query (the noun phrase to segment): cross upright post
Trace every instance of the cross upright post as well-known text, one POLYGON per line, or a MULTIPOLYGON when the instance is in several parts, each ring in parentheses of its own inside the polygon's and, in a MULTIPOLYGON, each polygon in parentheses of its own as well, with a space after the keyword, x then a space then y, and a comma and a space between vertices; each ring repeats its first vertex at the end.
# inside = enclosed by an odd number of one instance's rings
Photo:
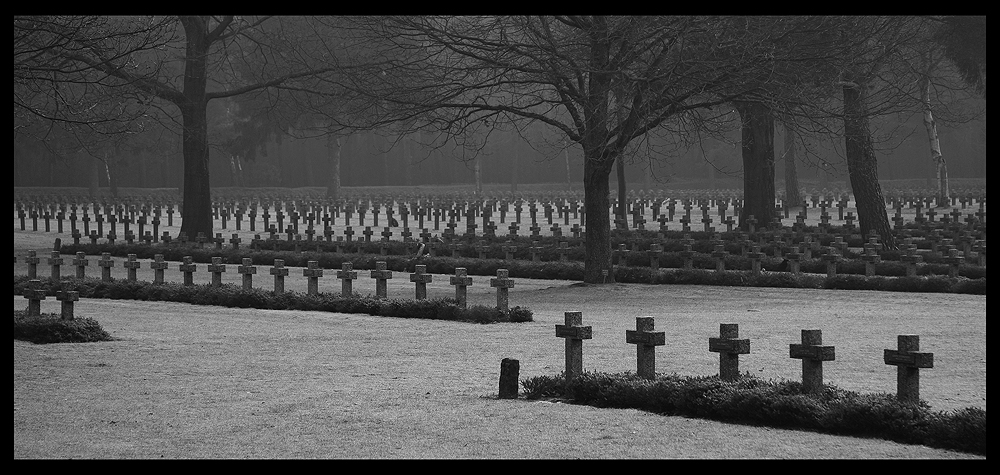
POLYGON ((274 293, 284 293, 284 279, 289 273, 289 269, 284 267, 284 259, 275 259, 273 267, 270 269, 269 273, 274 276, 274 293))
POLYGON ((303 276, 308 278, 307 289, 307 293, 310 295, 314 295, 318 294, 318 278, 323 276, 323 269, 318 267, 318 261, 311 260, 307 262, 307 268, 303 270, 303 276))

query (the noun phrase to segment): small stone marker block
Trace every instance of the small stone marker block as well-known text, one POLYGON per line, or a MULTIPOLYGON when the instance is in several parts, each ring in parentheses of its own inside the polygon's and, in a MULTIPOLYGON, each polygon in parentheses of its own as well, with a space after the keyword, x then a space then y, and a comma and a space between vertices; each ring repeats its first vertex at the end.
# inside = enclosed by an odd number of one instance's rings
POLYGON ((376 296, 380 298, 387 298, 387 280, 392 278, 392 271, 387 270, 387 263, 384 261, 376 261, 376 269, 371 271, 371 278, 376 279, 376 296))
POLYGON ((816 392, 822 389, 823 381, 822 365, 824 361, 835 361, 835 347, 822 345, 822 337, 821 330, 801 330, 801 344, 789 344, 789 358, 802 359, 802 383, 804 392, 816 392))
POLYGON ((519 377, 519 361, 515 359, 507 358, 501 360, 501 369, 499 383, 499 392, 498 397, 501 399, 517 399, 518 395, 519 377))
POLYGON ((466 268, 459 267, 455 269, 455 275, 450 277, 450 284, 456 287, 456 299, 460 308, 467 308, 467 287, 473 283, 472 277, 468 276, 466 268))
POLYGON ((933 353, 925 352, 919 352, 919 335, 897 335, 897 350, 884 349, 884 364, 897 366, 897 400, 919 402, 919 368, 933 368, 933 353))
POLYGON ((709 338, 709 351, 719 353, 720 365, 720 378, 724 380, 736 380, 739 376, 739 367, 738 356, 741 354, 750 354, 750 343, 749 339, 738 339, 738 324, 720 324, 720 338, 709 338))
POLYGON ((415 272, 410 274, 410 281, 415 283, 415 298, 419 300, 427 298, 427 293, 426 284, 432 282, 432 275, 426 273, 426 265, 415 265, 415 272))
POLYGON ((578 311, 572 311, 564 313, 565 325, 555 325, 556 336, 565 339, 565 355, 566 359, 565 368, 565 379, 568 381, 577 375, 582 374, 582 361, 583 357, 582 346, 584 339, 592 339, 592 326, 582 326, 582 312, 578 311))
POLYGON ((665 345, 665 332, 654 332, 654 317, 636 317, 636 330, 626 330, 626 343, 637 345, 637 372, 638 376, 649 379, 655 378, 655 347, 665 345))

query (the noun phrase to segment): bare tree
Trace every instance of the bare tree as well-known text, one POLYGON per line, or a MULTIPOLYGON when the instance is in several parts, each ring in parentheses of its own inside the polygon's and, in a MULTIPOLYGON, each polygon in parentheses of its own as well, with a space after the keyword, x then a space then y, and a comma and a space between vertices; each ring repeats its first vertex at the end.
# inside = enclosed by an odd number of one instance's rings
POLYGON ((23 108, 47 120, 79 121, 74 114, 78 110, 87 111, 86 120, 98 124, 103 119, 128 124, 128 114, 112 114, 113 108, 96 109, 91 106, 108 97, 134 97, 141 105, 153 99, 170 108, 169 112, 181 125, 184 162, 183 208, 184 218, 181 231, 191 235, 212 232, 207 108, 211 101, 245 94, 278 91, 281 86, 305 91, 316 79, 337 69, 331 62, 325 27, 309 18, 212 16, 151 17, 101 17, 85 18, 63 16, 15 18, 15 91, 20 77, 26 88, 37 92, 23 108), (28 73, 38 70, 38 64, 57 64, 44 79, 28 73), (68 84, 78 94, 68 100, 62 92, 68 84), (65 104, 77 104, 78 108, 67 109, 65 104), (31 66, 19 70, 18 62, 31 66), (120 92, 108 94, 109 87, 120 92))
POLYGON ((339 60, 351 73, 351 79, 340 84, 354 94, 350 116, 363 121, 352 125, 374 126, 406 120, 422 128, 432 128, 475 149, 475 131, 490 132, 505 123, 542 122, 583 148, 586 221, 586 281, 596 283, 611 278, 609 175, 618 157, 629 152, 632 141, 652 133, 679 133, 716 113, 713 108, 740 98, 758 86, 746 78, 759 77, 772 68, 766 29, 732 29, 734 17, 610 17, 558 16, 552 17, 386 17, 350 19, 353 42, 362 53, 339 60))

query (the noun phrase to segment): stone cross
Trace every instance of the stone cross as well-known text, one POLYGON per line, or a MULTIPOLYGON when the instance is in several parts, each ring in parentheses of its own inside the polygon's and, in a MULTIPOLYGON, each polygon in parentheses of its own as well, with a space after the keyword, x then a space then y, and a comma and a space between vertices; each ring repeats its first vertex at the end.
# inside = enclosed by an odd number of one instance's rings
POLYGON ((720 338, 709 338, 709 351, 719 353, 720 369, 719 375, 722 380, 736 380, 739 376, 739 365, 738 358, 740 354, 750 354, 750 343, 749 339, 739 339, 738 334, 738 324, 720 324, 720 338))
POLYGON ((432 275, 426 273, 426 265, 415 265, 415 272, 410 274, 410 281, 415 283, 415 299, 420 300, 427 298, 427 291, 426 284, 432 282, 432 275))
POLYGON ((252 265, 252 258, 242 258, 242 265, 238 266, 237 272, 242 275, 242 288, 245 290, 250 290, 253 288, 252 283, 253 276, 256 272, 256 267, 252 265))
POLYGON ((154 284, 162 284, 164 281, 164 270, 168 267, 168 263, 164 261, 164 256, 161 254, 155 254, 153 262, 150 263, 150 268, 154 270, 154 284))
POLYGON ((28 266, 28 279, 37 279, 37 266, 40 260, 37 254, 36 250, 27 250, 28 254, 25 260, 28 266))
POLYGON ((59 281, 61 277, 61 273, 60 266, 62 265, 63 261, 59 251, 53 250, 48 258, 48 262, 51 267, 51 279, 55 281, 59 281))
POLYGON ((592 339, 592 326, 582 326, 582 312, 576 311, 564 313, 565 325, 555 325, 556 336, 565 339, 565 379, 568 381, 574 377, 582 373, 582 366, 583 356, 582 347, 584 339, 592 339))
POLYGON ((654 332, 654 317, 636 317, 636 330, 626 330, 626 343, 637 345, 637 375, 642 378, 651 379, 655 378, 655 347, 665 345, 665 332, 654 332))
POLYGON ((466 268, 459 267, 455 269, 455 275, 450 277, 450 284, 456 287, 456 299, 460 308, 467 308, 467 286, 472 285, 472 277, 468 276, 466 268))
POLYGON ((318 294, 318 278, 323 276, 323 269, 318 266, 318 261, 312 260, 307 261, 307 268, 303 270, 303 276, 308 278, 307 289, 307 293, 310 295, 314 295, 318 294))
POLYGON ((353 290, 352 286, 353 280, 356 280, 358 275, 357 271, 353 271, 353 262, 343 262, 341 270, 337 271, 337 278, 342 280, 342 297, 353 297, 353 290))
POLYGON ((46 291, 41 288, 41 281, 37 279, 31 279, 23 292, 23 296, 28 300, 27 316, 36 316, 40 315, 40 302, 46 298, 46 291))
POLYGON ((371 278, 376 279, 376 296, 380 298, 387 298, 387 280, 392 278, 392 271, 387 270, 387 263, 384 261, 376 261, 375 265, 376 269, 371 271, 371 278))
POLYGON ((193 261, 193 256, 182 256, 182 262, 179 266, 179 270, 183 273, 183 285, 188 286, 193 285, 193 273, 196 272, 196 265, 193 261))
POLYGON ((289 274, 289 269, 284 267, 284 259, 275 259, 273 267, 270 269, 269 273, 274 276, 274 293, 284 293, 284 277, 289 274))
POLYGON ((933 368, 933 353, 919 352, 919 335, 897 335, 897 350, 884 349, 884 364, 897 366, 897 399, 904 401, 910 401, 915 402, 919 401, 919 368, 933 368))
POLYGON ((832 278, 836 276, 837 272, 837 264, 842 258, 840 254, 835 247, 828 247, 828 252, 821 257, 827 264, 827 277, 832 278))
POLYGON ((725 272, 725 259, 729 253, 726 252, 724 244, 716 244, 714 250, 710 255, 715 259, 716 265, 716 272, 725 272))
POLYGON ((127 279, 130 281, 137 281, 137 271, 140 267, 140 262, 136 258, 136 254, 128 254, 127 259, 122 265, 127 269, 127 279))
POLYGON ((659 258, 663 251, 662 245, 658 243, 654 243, 650 245, 650 249, 646 252, 650 259, 650 266, 654 272, 659 269, 659 258))
POLYGON ((789 344, 789 358, 802 359, 802 383, 804 392, 817 392, 821 390, 823 385, 823 361, 835 361, 835 346, 823 346, 821 330, 801 330, 801 344, 789 344))
POLYGON ((61 291, 57 294, 57 298, 61 303, 61 319, 66 320, 74 320, 74 302, 79 300, 79 291, 61 291))
POLYGON ((77 252, 76 257, 73 261, 73 263, 76 267, 76 278, 80 279, 85 278, 86 274, 86 268, 89 263, 84 252, 77 252))
POLYGON ((222 285, 222 273, 226 272, 226 267, 222 261, 222 257, 211 257, 211 263, 207 267, 212 274, 211 280, 211 284, 214 288, 222 285))
POLYGON ((514 287, 514 280, 509 278, 509 273, 508 269, 497 269, 497 278, 492 278, 490 282, 491 287, 495 287, 497 290, 497 309, 505 313, 508 311, 508 293, 509 289, 514 287))
POLYGON ((111 257, 110 253, 104 252, 106 253, 102 253, 102 258, 98 261, 98 265, 102 268, 102 281, 109 282, 112 280, 111 275, 111 268, 114 267, 114 261, 111 257))

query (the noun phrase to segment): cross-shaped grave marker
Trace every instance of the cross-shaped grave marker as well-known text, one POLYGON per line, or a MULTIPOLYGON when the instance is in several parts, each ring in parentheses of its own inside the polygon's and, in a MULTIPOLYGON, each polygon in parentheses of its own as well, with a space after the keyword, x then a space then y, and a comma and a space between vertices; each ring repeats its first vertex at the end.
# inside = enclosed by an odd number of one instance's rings
POLYGON ((924 368, 933 368, 933 353, 919 352, 919 335, 897 335, 897 350, 884 349, 884 364, 897 366, 897 399, 904 401, 910 401, 915 402, 919 401, 919 369, 924 368))
POLYGON ((140 263, 137 259, 136 254, 127 254, 127 260, 123 263, 123 267, 127 268, 127 280, 133 282, 137 280, 137 271, 140 267, 140 263))
POLYGON ((508 290, 514 287, 514 280, 509 278, 509 273, 508 269, 497 269, 497 278, 491 278, 490 285, 496 288, 497 296, 497 309, 505 313, 508 311, 508 290))
POLYGON ((432 282, 432 275, 426 273, 426 265, 420 264, 415 265, 415 272, 410 274, 410 281, 415 283, 415 299, 420 300, 427 298, 427 283, 432 282))
POLYGON ((583 356, 582 347, 584 339, 592 339, 592 326, 582 326, 582 312, 578 311, 571 311, 564 314, 565 324, 555 326, 556 337, 565 338, 565 378, 567 382, 574 377, 582 373, 583 362, 583 356))
POLYGON ((801 330, 801 344, 789 344, 789 358, 802 359, 802 383, 804 392, 817 392, 821 390, 823 385, 823 361, 835 361, 835 347, 822 345, 822 335, 821 330, 801 330))
POLYGON ((636 317, 636 330, 626 330, 626 343, 637 345, 637 375, 642 378, 651 379, 655 378, 655 347, 665 345, 665 332, 654 332, 654 317, 636 317))
POLYGON ((342 280, 342 297, 353 297, 353 280, 357 280, 358 272, 353 269, 353 262, 343 262, 341 269, 337 271, 337 278, 342 280))
POLYGON ((110 253, 104 252, 106 253, 102 253, 102 258, 98 261, 98 265, 102 268, 102 281, 109 282, 112 280, 111 275, 111 268, 114 267, 114 261, 111 257, 110 253))
POLYGON ((310 295, 314 295, 318 294, 318 278, 323 277, 323 269, 319 267, 318 262, 319 261, 311 260, 307 262, 307 268, 303 269, 303 276, 307 278, 307 293, 310 295))
POLYGON ((253 288, 252 283, 253 276, 256 272, 256 268, 253 264, 252 258, 242 258, 242 264, 237 268, 237 272, 242 275, 242 288, 245 290, 250 290, 253 288))
POLYGON ((736 380, 739 376, 739 363, 738 359, 740 354, 750 354, 750 343, 749 339, 739 339, 738 324, 720 324, 720 337, 716 338, 709 338, 709 351, 719 353, 720 369, 719 375, 722 380, 736 380))
POLYGON ((462 267, 455 268, 455 275, 450 277, 450 284, 456 287, 456 299, 460 308, 467 308, 467 286, 472 285, 472 277, 467 275, 467 269, 462 267))

